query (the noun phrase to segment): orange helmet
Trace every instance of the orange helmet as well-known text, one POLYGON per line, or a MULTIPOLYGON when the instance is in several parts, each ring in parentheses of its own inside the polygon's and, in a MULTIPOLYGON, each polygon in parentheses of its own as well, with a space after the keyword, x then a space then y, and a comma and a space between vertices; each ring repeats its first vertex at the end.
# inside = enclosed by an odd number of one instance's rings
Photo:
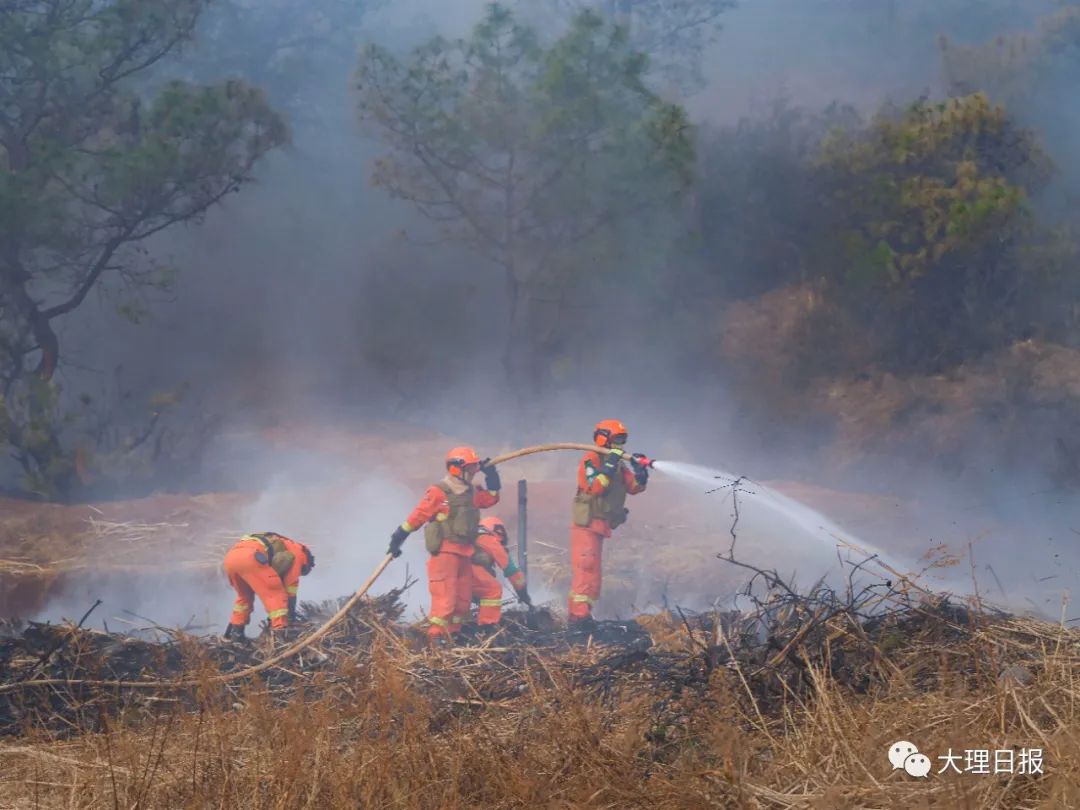
POLYGON ((446 466, 451 475, 458 477, 463 477, 467 466, 475 465, 478 469, 481 460, 474 449, 471 447, 463 446, 453 448, 447 453, 446 460, 446 466))
POLYGON ((490 516, 481 520, 479 524, 479 533, 492 535, 496 536, 504 547, 508 545, 509 538, 505 525, 502 520, 494 516, 490 516))
POLYGON ((617 420, 611 419, 599 421, 594 430, 593 439, 597 445, 607 447, 613 445, 618 445, 625 444, 628 437, 628 433, 627 429, 623 423, 617 420))

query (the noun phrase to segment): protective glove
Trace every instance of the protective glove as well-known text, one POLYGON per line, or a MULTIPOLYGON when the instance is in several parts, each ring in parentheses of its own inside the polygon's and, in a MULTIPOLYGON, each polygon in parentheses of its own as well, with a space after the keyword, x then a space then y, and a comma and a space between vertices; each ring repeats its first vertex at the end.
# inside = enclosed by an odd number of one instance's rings
POLYGON ((409 534, 403 527, 399 526, 392 535, 387 554, 388 552, 395 558, 400 557, 402 545, 409 534))
POLYGON ((635 477, 636 482, 642 486, 646 485, 649 477, 649 472, 647 463, 643 460, 647 458, 642 454, 636 453, 631 457, 630 461, 635 477))
POLYGON ((530 607, 533 605, 531 598, 526 588, 516 590, 518 601, 530 607))
POLYGON ((495 492, 501 489, 501 482, 499 474, 495 466, 489 464, 490 458, 483 460, 480 465, 480 470, 484 473, 485 479, 485 488, 489 491, 495 492))
POLYGON ((610 450, 601 467, 601 472, 609 478, 614 478, 617 472, 618 466, 620 462, 625 454, 623 450, 616 448, 610 450))
POLYGON ((288 619, 290 623, 295 622, 297 619, 296 611, 297 603, 297 597, 291 594, 288 598, 288 619))

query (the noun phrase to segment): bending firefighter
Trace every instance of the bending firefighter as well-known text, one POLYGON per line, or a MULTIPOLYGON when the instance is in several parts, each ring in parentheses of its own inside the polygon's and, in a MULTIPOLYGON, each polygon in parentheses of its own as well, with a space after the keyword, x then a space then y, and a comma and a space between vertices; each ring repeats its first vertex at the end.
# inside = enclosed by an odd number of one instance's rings
POLYGON ((388 552, 395 557, 400 556, 403 543, 409 534, 424 526, 425 544, 430 556, 427 565, 431 603, 429 634, 432 638, 453 636, 469 618, 472 592, 471 561, 479 530, 480 510, 494 506, 499 500, 500 478, 495 468, 481 461, 472 447, 457 447, 449 451, 446 458, 447 475, 439 482, 429 487, 421 501, 405 521, 392 534, 388 552), (485 488, 473 487, 472 480, 481 469, 485 476, 485 488))
POLYGON ((532 602, 527 590, 524 573, 513 563, 508 550, 509 539, 505 525, 500 518, 492 516, 480 520, 478 540, 472 558, 472 598, 479 602, 477 622, 481 628, 490 628, 500 622, 503 588, 496 575, 496 566, 501 570, 514 589, 520 602, 531 606, 532 602))
POLYGON ((610 450, 603 457, 596 451, 586 453, 579 465, 577 491, 572 503, 572 523, 570 531, 570 548, 572 575, 568 606, 569 622, 590 622, 592 607, 600 596, 603 540, 611 536, 613 530, 625 522, 628 514, 625 504, 626 496, 643 492, 648 482, 648 459, 639 453, 630 458, 630 468, 625 465, 623 448, 629 436, 626 427, 618 420, 605 420, 595 425, 593 443, 610 450))
POLYGON ((225 633, 226 639, 242 640, 253 608, 254 595, 258 596, 270 620, 272 630, 283 630, 295 617, 297 594, 300 577, 309 574, 315 564, 314 555, 306 545, 272 532, 244 535, 226 554, 224 564, 226 574, 237 595, 229 625, 225 633))

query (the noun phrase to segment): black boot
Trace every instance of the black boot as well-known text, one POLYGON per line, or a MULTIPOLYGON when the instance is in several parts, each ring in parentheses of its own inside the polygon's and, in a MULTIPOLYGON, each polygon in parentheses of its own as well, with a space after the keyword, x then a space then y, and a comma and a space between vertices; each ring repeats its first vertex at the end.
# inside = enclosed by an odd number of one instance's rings
POLYGON ((247 641, 245 634, 245 627, 241 625, 229 623, 223 636, 225 640, 230 641, 243 642, 247 641))
POLYGON ((585 634, 595 631, 597 627, 597 622, 591 615, 586 617, 568 621, 568 631, 585 634))
POLYGON ((474 624, 464 624, 461 628, 455 635, 458 641, 464 643, 468 643, 477 638, 480 628, 474 624))

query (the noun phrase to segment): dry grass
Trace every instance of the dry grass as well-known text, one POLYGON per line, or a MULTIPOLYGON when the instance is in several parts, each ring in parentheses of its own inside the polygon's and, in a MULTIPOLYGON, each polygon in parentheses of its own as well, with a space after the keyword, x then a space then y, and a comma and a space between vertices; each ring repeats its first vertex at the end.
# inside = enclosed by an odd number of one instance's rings
POLYGON ((212 570, 220 567, 225 552, 244 532, 236 531, 221 531, 195 534, 190 524, 116 522, 90 519, 86 523, 85 532, 93 549, 109 548, 108 560, 99 554, 92 557, 84 555, 55 558, 43 563, 25 559, 0 559, 0 574, 15 576, 53 576, 87 570, 104 573, 115 572, 162 571, 162 557, 176 559, 169 568, 184 570, 212 570), (180 549, 184 554, 177 555, 174 549, 180 549))
POLYGON ((246 496, 227 494, 191 496, 159 496, 132 501, 87 505, 40 504, 8 500, 0 501, 0 576, 17 585, 18 576, 34 579, 62 576, 85 570, 104 571, 161 568, 163 556, 183 568, 209 568, 219 566, 225 549, 245 532, 231 526, 246 496))
POLYGON ((28 616, 40 611, 51 597, 86 575, 101 576, 162 573, 167 560, 168 571, 210 576, 220 569, 224 552, 244 531, 234 527, 243 496, 229 495, 159 496, 134 501, 87 505, 40 504, 0 499, 0 616, 28 616))
MULTIPOLYGON (((58 739, 41 731, 0 743, 0 808, 431 808, 921 808, 1080 808, 1080 634, 1049 623, 1015 619, 978 622, 956 638, 886 633, 860 659, 874 676, 869 686, 859 687, 839 661, 862 643, 855 628, 838 623, 823 628, 824 646, 796 643, 782 651, 785 671, 801 670, 798 688, 778 678, 771 651, 764 664, 703 666, 703 652, 679 618, 663 614, 639 619, 655 642, 650 660, 611 661, 612 653, 601 648, 421 651, 384 625, 373 628, 370 643, 345 652, 331 669, 304 676, 286 700, 260 680, 237 692, 206 688, 189 703, 162 694, 153 713, 134 709, 96 718, 97 731, 58 739), (939 775, 937 757, 952 749, 1042 748, 1046 774, 1039 776, 939 775), (912 740, 934 760, 934 774, 922 781, 890 769, 885 751, 897 739, 912 740), (1023 688, 1000 680, 1001 670, 1019 662, 1034 676, 1023 688)), ((136 549, 197 527, 195 516, 148 512, 139 520, 97 514, 97 539, 136 549)), ((605 587, 615 592, 634 573, 622 562, 656 558, 645 554, 652 522, 685 538, 690 530, 637 508, 632 526, 611 549, 605 587)), ((564 584, 566 511, 538 509, 536 522, 552 547, 537 546, 529 573, 564 584)), ((71 547, 38 556, 12 546, 7 572, 25 577, 56 563, 79 564, 71 547)), ((684 558, 669 560, 682 583, 701 577, 684 558)), ((710 653, 738 642, 718 633, 710 653)), ((555 506, 565 506, 564 486, 551 486, 555 506)), ((220 564, 217 550, 192 564, 220 564)), ((545 489, 537 485, 533 498, 542 507, 545 489)))
MULTIPOLYGON (((731 664, 701 672, 699 644, 677 618, 656 616, 643 620, 656 641, 651 665, 592 646, 563 651, 470 649, 419 652, 390 632, 374 632, 369 648, 342 661, 334 673, 320 672, 285 704, 255 684, 238 694, 206 691, 188 708, 166 702, 154 718, 109 720, 104 731, 63 741, 28 737, 2 746, 3 808, 311 808, 344 807, 383 808, 700 808, 1067 808, 1080 806, 1080 633, 1032 620, 979 618, 945 644, 936 625, 909 637, 886 635, 874 645, 875 683, 857 690, 827 663, 842 660, 831 650, 791 649, 792 662, 802 661, 807 685, 768 700, 770 670, 731 664), (1045 775, 936 774, 946 750, 1042 748, 1045 775), (914 741, 935 763, 929 779, 917 780, 888 767, 886 747, 899 739, 914 741), (1021 663, 1033 677, 1025 687, 1002 679, 1001 670, 1021 663)), ((857 641, 837 627, 824 644, 853 649, 857 641)))

